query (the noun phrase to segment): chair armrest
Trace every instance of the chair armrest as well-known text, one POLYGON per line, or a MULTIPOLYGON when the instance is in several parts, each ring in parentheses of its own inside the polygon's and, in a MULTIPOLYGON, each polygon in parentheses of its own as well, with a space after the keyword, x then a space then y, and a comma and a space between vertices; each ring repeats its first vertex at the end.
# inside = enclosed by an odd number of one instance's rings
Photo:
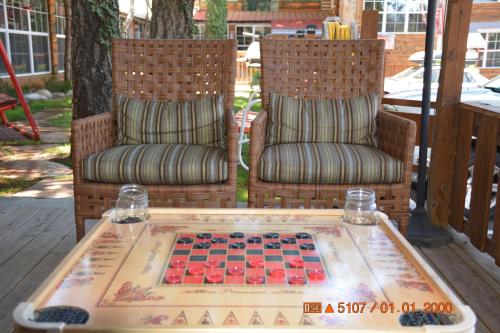
POLYGON ((257 181, 257 176, 258 172, 257 168, 259 160, 265 148, 266 135, 267 117, 267 111, 262 110, 256 118, 252 121, 250 131, 250 149, 249 164, 250 172, 249 176, 250 180, 254 182, 257 181))
POLYGON ((113 112, 106 112, 101 114, 76 120, 73 121, 71 125, 71 150, 75 183, 83 179, 83 175, 81 171, 82 166, 82 162, 87 156, 115 146, 117 133, 115 116, 113 112))
POLYGON ((413 158, 416 135, 416 126, 415 122, 386 112, 380 111, 377 116, 377 133, 379 149, 394 158, 399 160, 404 163, 404 182, 409 181, 409 177, 411 177, 411 173, 413 162, 413 158))
POLYGON ((228 116, 226 123, 227 127, 227 142, 228 164, 228 177, 229 183, 236 183, 236 171, 238 162, 238 158, 237 153, 239 136, 238 125, 234 115, 232 111, 231 112, 227 112, 228 116))

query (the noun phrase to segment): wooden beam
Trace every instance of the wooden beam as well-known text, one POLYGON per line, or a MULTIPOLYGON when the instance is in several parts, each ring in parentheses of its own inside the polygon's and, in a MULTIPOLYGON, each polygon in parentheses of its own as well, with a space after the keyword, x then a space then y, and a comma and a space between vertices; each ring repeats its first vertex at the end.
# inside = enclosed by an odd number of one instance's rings
POLYGON ((378 11, 374 10, 364 10, 362 14, 361 33, 361 39, 377 39, 378 27, 378 18, 379 16, 378 11))
POLYGON ((454 150, 458 129, 458 105, 460 101, 468 34, 472 7, 472 0, 449 0, 447 6, 446 24, 443 39, 443 45, 437 102, 438 109, 434 124, 433 134, 434 142, 430 167, 427 208, 429 216, 432 222, 443 227, 447 227, 450 210, 450 203, 454 163, 454 150))

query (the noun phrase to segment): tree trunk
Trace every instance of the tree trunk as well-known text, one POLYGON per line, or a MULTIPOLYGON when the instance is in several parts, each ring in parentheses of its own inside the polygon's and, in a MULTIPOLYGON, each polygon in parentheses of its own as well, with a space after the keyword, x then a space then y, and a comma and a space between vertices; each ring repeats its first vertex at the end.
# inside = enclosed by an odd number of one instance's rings
POLYGON ((72 65, 73 87, 73 119, 78 119, 112 110, 111 109, 112 91, 112 79, 110 54, 111 50, 110 46, 113 35, 119 32, 119 26, 118 12, 114 15, 114 11, 118 11, 118 4, 117 0, 95 1, 98 6, 102 6, 113 13, 101 20, 91 8, 93 1, 72 1, 72 65))
POLYGON ((192 35, 193 19, 192 19, 194 0, 153 0, 152 7, 152 17, 150 29, 150 38, 161 39, 191 39, 192 35))
POLYGON ((72 78, 71 71, 72 71, 71 66, 71 27, 72 23, 71 16, 71 0, 64 0, 64 9, 66 20, 65 34, 66 38, 65 40, 64 71, 64 80, 67 82, 71 81, 71 76, 72 78))

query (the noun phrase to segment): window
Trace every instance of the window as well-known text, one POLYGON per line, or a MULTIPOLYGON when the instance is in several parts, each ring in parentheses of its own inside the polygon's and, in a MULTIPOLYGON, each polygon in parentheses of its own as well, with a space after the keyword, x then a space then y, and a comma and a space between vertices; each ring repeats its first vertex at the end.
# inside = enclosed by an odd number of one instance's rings
POLYGON ((260 37, 271 33, 271 26, 267 25, 240 25, 235 27, 237 42, 238 40, 238 50, 246 50, 251 43, 255 41, 260 37))
MULTIPOLYGON (((0 76, 4 76, 7 75, 6 67, 5 66, 3 62, 4 61, 0 61, 0 76)), ((0 35, 1 42, 3 43, 3 44, 5 48, 6 43, 5 38, 5 33, 1 32, 0 35)))
POLYGON ((57 49, 57 53, 58 59, 57 67, 58 71, 64 71, 65 63, 65 41, 66 37, 65 33, 66 27, 66 21, 64 5, 64 0, 56 0, 55 5, 55 23, 56 27, 57 49))
POLYGON ((10 33, 9 36, 10 51, 11 61, 13 67, 16 73, 21 74, 30 73, 32 72, 30 58, 29 35, 22 34, 18 34, 10 33))
POLYGON ((193 38, 196 39, 204 39, 205 37, 205 24, 195 24, 194 34, 193 38))
MULTIPOLYGON (((49 48, 47 0, 0 0, 0 36, 8 53, 16 74, 26 74, 45 73, 50 72, 50 55, 49 48)), ((5 76, 5 68, 0 68, 0 75, 5 76)))
POLYGON ((500 31, 490 32, 482 33, 483 38, 487 41, 487 47, 483 52, 482 63, 482 67, 500 67, 500 31))
POLYGON ((365 0, 364 5, 365 9, 379 11, 379 20, 378 31, 384 33, 402 33, 425 32, 427 4, 427 1, 423 0, 365 0))
POLYGON ((145 23, 137 21, 136 20, 135 27, 135 38, 138 39, 144 38, 145 36, 144 31, 145 33, 145 23))

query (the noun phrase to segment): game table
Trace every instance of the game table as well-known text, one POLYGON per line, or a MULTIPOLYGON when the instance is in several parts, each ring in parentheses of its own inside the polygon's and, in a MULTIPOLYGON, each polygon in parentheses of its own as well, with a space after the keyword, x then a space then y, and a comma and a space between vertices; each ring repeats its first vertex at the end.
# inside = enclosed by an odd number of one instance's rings
POLYGON ((346 224, 341 221, 343 210, 177 209, 150 209, 150 222, 133 224, 111 224, 109 212, 73 250, 31 297, 14 310, 15 332, 232 332, 265 331, 302 332, 306 331, 335 332, 474 332, 475 314, 458 299, 393 226, 384 214, 377 212, 378 225, 368 226, 346 224), (70 316, 70 323, 87 321, 84 324, 67 324, 47 321, 70 316), (432 324, 419 327, 409 326, 423 323, 432 324))

